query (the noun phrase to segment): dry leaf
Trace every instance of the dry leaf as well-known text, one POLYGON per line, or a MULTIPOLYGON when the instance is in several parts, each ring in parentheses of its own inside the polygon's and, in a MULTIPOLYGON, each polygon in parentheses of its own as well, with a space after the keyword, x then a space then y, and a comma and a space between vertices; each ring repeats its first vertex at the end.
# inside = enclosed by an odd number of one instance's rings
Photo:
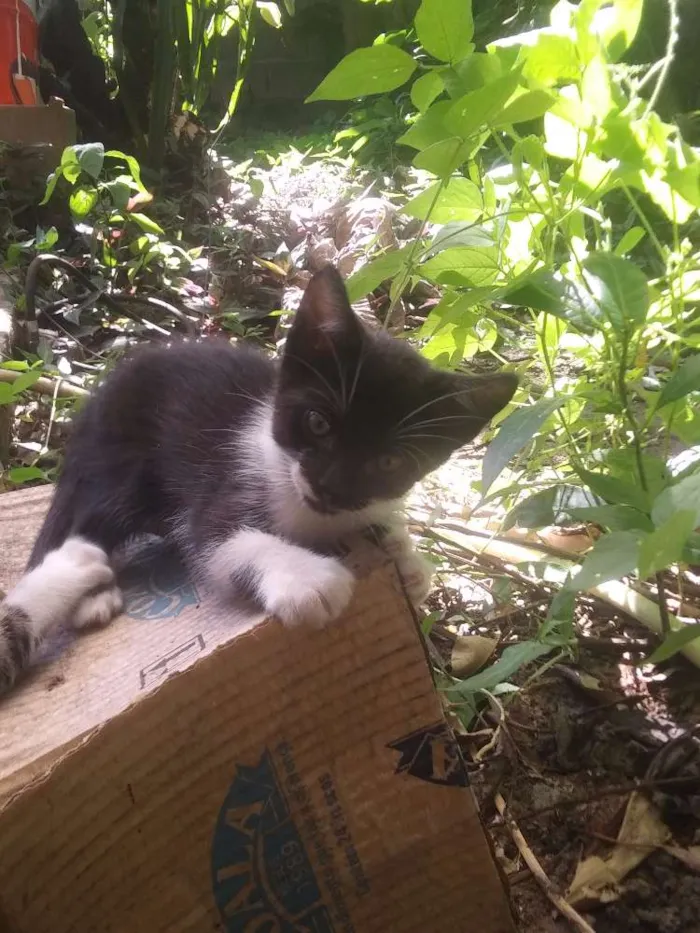
POLYGON ((664 847, 671 838, 671 833, 661 818, 655 805, 640 793, 633 793, 630 798, 615 846, 606 856, 590 856, 579 863, 566 898, 574 906, 590 906, 600 903, 608 903, 617 899, 621 892, 620 887, 623 880, 650 854, 659 847, 664 847))
POLYGON ((681 861, 684 865, 696 873, 700 873, 700 845, 686 847, 674 846, 663 846, 664 851, 681 861))
POLYGON ((452 649, 450 662, 452 674, 462 676, 471 675, 482 667, 494 653, 498 643, 497 639, 490 638, 478 635, 457 636, 452 649))
POLYGON ((603 706, 611 705, 624 701, 625 697, 621 694, 608 689, 602 685, 598 679, 584 671, 562 665, 555 665, 555 671, 588 696, 593 702, 603 706))

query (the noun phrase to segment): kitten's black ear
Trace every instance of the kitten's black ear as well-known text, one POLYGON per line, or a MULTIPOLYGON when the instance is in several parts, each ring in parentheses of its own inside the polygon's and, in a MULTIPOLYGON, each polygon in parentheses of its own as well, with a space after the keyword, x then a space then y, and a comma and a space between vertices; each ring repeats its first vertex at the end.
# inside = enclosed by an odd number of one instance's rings
POLYGON ((486 423, 505 407, 511 400, 518 386, 518 378, 515 374, 506 372, 490 375, 474 376, 456 375, 452 377, 455 383, 456 399, 460 405, 470 414, 486 423))
POLYGON ((347 338, 360 333, 361 328, 350 304, 342 277, 333 266, 327 265, 312 277, 303 296, 292 327, 292 331, 303 331, 315 346, 329 337, 347 338))

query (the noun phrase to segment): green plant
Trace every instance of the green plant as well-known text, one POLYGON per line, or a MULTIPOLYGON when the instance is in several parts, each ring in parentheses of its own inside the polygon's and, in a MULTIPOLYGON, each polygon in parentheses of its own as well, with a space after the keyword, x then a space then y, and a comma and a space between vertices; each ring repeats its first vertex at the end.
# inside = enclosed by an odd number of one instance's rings
POLYGON ((183 247, 169 240, 161 226, 151 217, 139 209, 152 200, 152 196, 142 184, 139 164, 134 157, 115 150, 105 152, 101 143, 69 146, 64 150, 60 164, 49 177, 43 204, 51 199, 59 184, 67 194, 71 213, 80 230, 89 237, 91 258, 103 267, 114 284, 124 277, 128 283, 133 283, 137 276, 148 273, 159 282, 171 275, 188 270, 192 257, 183 247))
POLYGON ((671 455, 676 439, 692 446, 700 442, 699 306, 700 302, 700 151, 685 143, 677 126, 661 120, 654 108, 671 59, 677 22, 673 20, 666 58, 644 70, 619 63, 639 27, 643 0, 562 0, 551 9, 550 26, 492 42, 483 53, 475 51, 471 5, 463 0, 423 0, 414 21, 419 46, 414 53, 381 43, 351 52, 325 79, 310 99, 346 99, 393 91, 411 81, 410 94, 416 113, 397 142, 410 149, 424 188, 403 206, 404 212, 420 220, 420 231, 410 246, 377 256, 348 282, 355 299, 390 279, 393 302, 419 277, 440 286, 444 295, 417 335, 426 355, 439 365, 452 366, 495 347, 501 324, 517 325, 532 348, 532 359, 519 367, 525 379, 483 462, 481 502, 499 499, 509 511, 506 524, 533 528, 580 521, 604 531, 576 572, 570 574, 529 653, 572 644, 574 594, 629 575, 656 582, 667 652, 699 634, 693 626, 673 635, 662 573, 671 565, 696 562, 700 549, 700 471, 696 454, 682 471, 671 455), (539 492, 527 494, 533 480, 539 492))
MULTIPOLYGON (((181 111, 196 114, 219 132, 227 124, 236 109, 244 83, 260 19, 274 28, 282 28, 282 15, 277 4, 271 0, 238 0, 224 4, 216 0, 160 0, 152 6, 137 0, 123 0, 114 4, 111 25, 111 63, 119 82, 119 93, 132 128, 139 153, 155 168, 161 168, 165 156, 169 122, 173 113, 181 111), (222 112, 212 100, 212 89, 218 87, 227 99, 222 112), (233 55, 235 59, 235 69, 228 64, 233 55)), ((293 11, 293 0, 286 0, 285 8, 290 16, 293 11)))

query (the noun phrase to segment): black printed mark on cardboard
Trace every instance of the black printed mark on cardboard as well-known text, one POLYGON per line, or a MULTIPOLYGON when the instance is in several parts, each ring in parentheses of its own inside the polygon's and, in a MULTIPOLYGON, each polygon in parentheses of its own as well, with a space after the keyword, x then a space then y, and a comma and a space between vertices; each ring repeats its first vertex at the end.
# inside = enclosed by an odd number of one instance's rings
POLYGON ((140 670, 141 690, 164 679, 172 673, 184 669, 199 655, 205 650, 206 644, 203 634, 199 634, 183 643, 151 664, 140 670))
POLYGON ((358 894, 362 896, 369 893, 370 887, 346 820, 343 808, 338 797, 332 775, 328 771, 318 780, 327 806, 331 832, 338 848, 342 851, 358 894))
POLYGON ((442 722, 416 731, 391 743, 387 746, 401 754, 394 773, 405 773, 434 784, 450 786, 468 786, 468 775, 458 745, 446 723, 442 722))
POLYGON ((312 806, 310 794, 297 769, 290 743, 281 741, 274 750, 281 763, 280 768, 283 773, 289 797, 296 802, 303 820, 303 825, 306 836, 311 841, 316 862, 321 870, 321 876, 330 895, 334 916, 342 933, 356 933, 345 900, 343 890, 335 866, 333 852, 328 846, 322 822, 318 818, 312 806))
POLYGON ((269 751, 266 750, 255 767, 237 766, 236 775, 219 814, 212 844, 212 879, 214 896, 226 933, 335 933, 335 928, 323 899, 301 837, 293 820, 269 751))

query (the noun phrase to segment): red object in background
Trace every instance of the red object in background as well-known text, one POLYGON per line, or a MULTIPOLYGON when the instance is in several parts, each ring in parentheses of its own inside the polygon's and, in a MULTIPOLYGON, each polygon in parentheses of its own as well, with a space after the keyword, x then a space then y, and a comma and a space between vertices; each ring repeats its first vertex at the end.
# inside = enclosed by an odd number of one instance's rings
POLYGON ((0 105, 35 105, 41 103, 37 90, 39 71, 38 33, 37 22, 32 12, 23 0, 0 0, 0 105))

